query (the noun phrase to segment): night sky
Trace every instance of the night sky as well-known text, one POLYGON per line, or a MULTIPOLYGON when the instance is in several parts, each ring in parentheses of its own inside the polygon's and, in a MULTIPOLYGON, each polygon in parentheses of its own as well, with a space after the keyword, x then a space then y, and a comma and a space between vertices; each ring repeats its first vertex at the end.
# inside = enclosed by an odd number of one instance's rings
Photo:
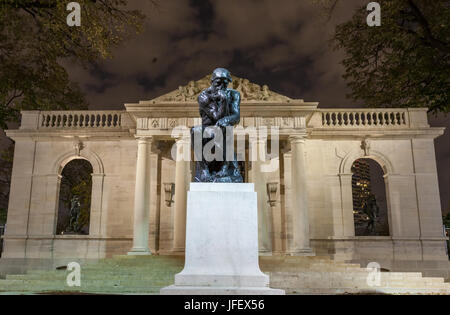
MULTIPOLYGON (((114 59, 104 62, 98 67, 86 69, 67 63, 72 80, 78 82, 85 93, 92 109, 123 109, 123 104, 151 99, 176 89, 189 81, 200 79, 218 67, 226 67, 235 75, 261 85, 267 84, 274 91, 293 98, 300 98, 306 101, 319 101, 322 108, 341 107, 364 107, 346 98, 348 90, 342 77, 343 68, 339 63, 344 53, 332 51, 329 40, 336 24, 345 21, 351 16, 356 5, 366 5, 370 0, 344 0, 336 9, 331 20, 327 22, 310 0, 213 0, 162 0, 156 9, 146 1, 134 0, 130 5, 145 12, 147 16, 144 33, 127 41, 119 48, 114 51, 114 59)), ((436 141, 436 146, 442 205, 445 212, 450 207, 450 137, 448 132, 436 141)), ((436 118, 431 117, 432 126, 450 126, 450 118, 443 115, 436 118)))

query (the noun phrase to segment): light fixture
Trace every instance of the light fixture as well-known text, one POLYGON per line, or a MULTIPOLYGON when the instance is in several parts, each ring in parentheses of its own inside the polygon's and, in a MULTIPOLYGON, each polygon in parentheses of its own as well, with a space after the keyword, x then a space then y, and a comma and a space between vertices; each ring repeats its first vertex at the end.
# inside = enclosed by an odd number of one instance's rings
POLYGON ((273 207, 276 205, 278 184, 277 182, 273 182, 271 183, 267 183, 267 186, 268 202, 272 208, 273 207))
POLYGON ((165 202, 168 207, 171 207, 174 201, 173 202, 173 197, 175 193, 175 184, 173 183, 164 183, 165 198, 165 202))

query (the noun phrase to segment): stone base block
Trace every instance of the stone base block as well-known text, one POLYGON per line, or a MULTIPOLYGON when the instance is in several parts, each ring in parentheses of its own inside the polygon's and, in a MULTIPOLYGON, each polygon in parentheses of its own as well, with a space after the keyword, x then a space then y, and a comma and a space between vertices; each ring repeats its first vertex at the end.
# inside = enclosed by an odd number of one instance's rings
POLYGON ((178 286, 207 286, 240 287, 268 287, 269 283, 269 278, 266 274, 256 275, 205 275, 185 274, 181 273, 175 276, 175 284, 178 286))
POLYGON ((264 295, 285 295, 285 290, 273 289, 266 287, 207 287, 201 286, 197 287, 185 286, 176 286, 174 285, 161 289, 160 294, 163 295, 251 295, 255 296, 264 295))
POLYGON ((257 195, 252 184, 196 183, 191 183, 187 204, 186 246, 185 255, 185 266, 182 272, 175 276, 175 285, 161 290, 161 294, 235 294, 239 295, 258 294, 283 294, 283 290, 269 290, 269 277, 260 271, 258 257, 258 242, 257 195))

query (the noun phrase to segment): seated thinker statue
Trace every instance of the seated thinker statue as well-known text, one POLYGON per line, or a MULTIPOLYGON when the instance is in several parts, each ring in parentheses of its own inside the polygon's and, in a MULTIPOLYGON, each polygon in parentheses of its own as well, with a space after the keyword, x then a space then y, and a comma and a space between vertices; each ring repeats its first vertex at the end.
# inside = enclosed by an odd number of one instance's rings
MULTIPOLYGON (((227 145, 226 140, 228 131, 232 133, 228 136, 233 140, 232 127, 240 122, 240 105, 241 97, 239 92, 235 90, 226 88, 233 81, 229 71, 223 68, 219 68, 213 71, 211 82, 211 86, 202 92, 198 98, 200 114, 202 121, 202 126, 194 127, 191 132, 194 136, 193 142, 195 151, 195 138, 202 138, 201 157, 199 156, 200 152, 195 152, 196 156, 195 182, 239 183, 244 182, 237 162, 236 153, 231 161, 227 161, 226 157, 227 145), (214 146, 211 152, 213 153, 222 151, 223 155, 220 160, 216 159, 212 160, 205 158, 203 152, 204 146, 214 140, 214 146), (217 131, 221 131, 223 137, 217 137, 217 131)), ((231 144, 234 145, 234 139, 231 144)))

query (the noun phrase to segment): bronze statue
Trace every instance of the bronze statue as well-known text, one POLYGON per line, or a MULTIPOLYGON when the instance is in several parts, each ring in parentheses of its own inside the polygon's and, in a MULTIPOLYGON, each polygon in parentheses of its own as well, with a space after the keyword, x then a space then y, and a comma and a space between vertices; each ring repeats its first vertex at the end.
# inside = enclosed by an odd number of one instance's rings
MULTIPOLYGON (((219 68, 213 71, 211 82, 211 86, 205 90, 199 95, 198 99, 200 115, 202 119, 202 126, 197 126, 192 129, 194 149, 196 157, 196 172, 194 182, 242 183, 243 179, 237 161, 236 153, 231 160, 227 160, 227 137, 233 139, 232 127, 240 122, 240 106, 241 96, 239 92, 232 89, 228 89, 228 85, 233 81, 229 71, 223 68, 219 68), (204 155, 203 149, 212 141, 214 144, 213 153, 218 151, 223 158, 212 160, 204 155), (201 152, 195 152, 195 138, 202 138, 201 152), (222 137, 218 136, 220 132, 222 137)), ((234 139, 229 143, 234 145, 234 139)))
POLYGON ((363 204, 363 212, 367 215, 368 219, 367 226, 367 231, 371 233, 375 232, 375 227, 377 219, 378 218, 380 209, 377 203, 375 195, 371 192, 370 194, 365 200, 363 204))
POLYGON ((81 210, 81 204, 77 195, 74 195, 70 203, 70 220, 68 230, 77 233, 80 231, 79 222, 79 218, 81 210))

